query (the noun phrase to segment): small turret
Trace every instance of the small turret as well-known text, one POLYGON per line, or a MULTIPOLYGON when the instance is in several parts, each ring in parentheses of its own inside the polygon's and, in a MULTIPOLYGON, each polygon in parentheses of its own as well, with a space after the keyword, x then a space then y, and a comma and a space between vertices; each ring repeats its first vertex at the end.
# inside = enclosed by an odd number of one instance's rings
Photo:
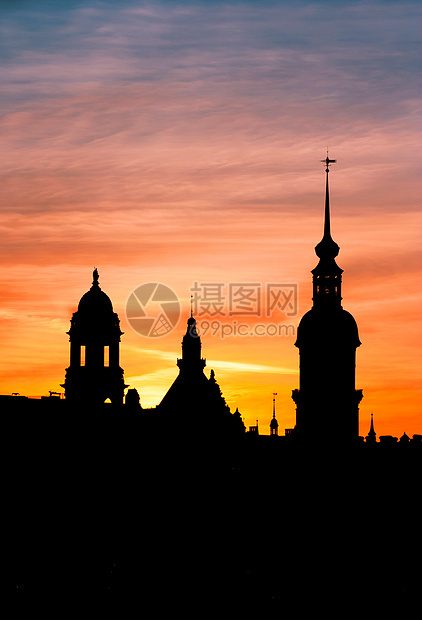
POLYGON ((278 426, 279 426, 278 422, 276 418, 275 402, 275 398, 277 395, 277 393, 273 393, 273 410, 272 419, 270 423, 270 436, 278 436, 278 426))
POLYGON ((371 411, 371 418, 370 429, 365 439, 366 443, 371 444, 375 444, 376 442, 376 434, 374 428, 373 414, 371 411))

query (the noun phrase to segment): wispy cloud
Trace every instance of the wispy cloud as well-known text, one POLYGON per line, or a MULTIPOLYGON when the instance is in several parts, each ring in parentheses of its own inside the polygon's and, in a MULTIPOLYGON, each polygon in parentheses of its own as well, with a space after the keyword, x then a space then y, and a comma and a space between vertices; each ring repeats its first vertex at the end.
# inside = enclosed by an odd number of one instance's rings
MULTIPOLYGON (((256 372, 274 374, 296 374, 298 369, 292 369, 267 365, 236 362, 221 360, 207 360, 207 367, 214 369, 218 369, 230 372, 251 372, 255 373, 256 372)), ((176 355, 171 352, 153 349, 146 349, 140 348, 136 350, 140 356, 150 356, 174 362, 176 355)))
POLYGON ((277 367, 259 364, 223 361, 219 360, 209 360, 208 364, 211 368, 215 368, 227 372, 248 373, 281 374, 297 374, 297 369, 293 369, 282 367, 277 367))

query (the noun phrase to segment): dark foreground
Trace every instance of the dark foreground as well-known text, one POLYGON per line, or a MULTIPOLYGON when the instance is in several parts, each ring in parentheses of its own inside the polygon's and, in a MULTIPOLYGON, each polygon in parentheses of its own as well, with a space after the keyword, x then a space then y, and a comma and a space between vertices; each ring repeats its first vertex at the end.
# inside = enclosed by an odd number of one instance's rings
POLYGON ((372 608, 403 609, 419 601, 422 580, 420 523, 421 449, 399 446, 389 448, 307 446, 270 438, 231 442, 218 437, 194 436, 151 426, 131 417, 103 416, 89 421, 83 415, 63 419, 52 416, 14 417, 5 420, 2 436, 6 463, 3 507, 6 514, 4 537, 8 551, 5 563, 12 591, 66 599, 90 595, 105 595, 132 602, 139 611, 150 605, 206 610, 209 605, 229 603, 240 607, 256 605, 278 611, 333 607, 339 611, 372 608))

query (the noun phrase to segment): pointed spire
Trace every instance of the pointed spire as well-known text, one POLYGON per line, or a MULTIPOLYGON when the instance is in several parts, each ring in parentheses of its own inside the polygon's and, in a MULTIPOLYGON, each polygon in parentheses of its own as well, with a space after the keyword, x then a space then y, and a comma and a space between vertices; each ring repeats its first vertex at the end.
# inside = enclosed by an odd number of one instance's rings
POLYGON ((276 413, 275 402, 275 398, 277 395, 277 393, 273 393, 273 415, 272 419, 270 423, 270 435, 278 435, 278 422, 275 417, 276 413))
POLYGON ((335 241, 331 238, 330 219, 330 206, 328 177, 330 165, 337 161, 329 158, 327 153, 326 159, 322 160, 326 166, 326 180, 325 203, 324 228, 323 238, 315 248, 315 251, 320 260, 317 266, 312 270, 313 278, 313 307, 319 309, 323 308, 329 310, 341 308, 341 275, 343 270, 337 265, 335 258, 339 252, 339 247, 335 241))
POLYGON ((375 443, 376 441, 376 434, 374 428, 373 416, 373 412, 371 412, 371 418, 370 429, 366 438, 366 442, 369 443, 375 443))
POLYGON ((319 244, 315 248, 316 255, 320 258, 333 258, 337 256, 340 249, 337 243, 333 240, 331 235, 330 214, 329 187, 328 175, 329 173, 329 167, 332 163, 336 163, 337 160, 328 158, 328 148, 327 151, 327 156, 322 162, 326 164, 326 179, 325 200, 324 223, 324 232, 323 237, 319 244))
POLYGON ((326 169, 326 178, 325 201, 325 205, 324 228, 324 237, 331 237, 330 222, 330 215, 329 192, 329 185, 328 180, 329 168, 330 162, 336 162, 336 160, 329 160, 327 153, 327 157, 325 161, 327 166, 326 169))

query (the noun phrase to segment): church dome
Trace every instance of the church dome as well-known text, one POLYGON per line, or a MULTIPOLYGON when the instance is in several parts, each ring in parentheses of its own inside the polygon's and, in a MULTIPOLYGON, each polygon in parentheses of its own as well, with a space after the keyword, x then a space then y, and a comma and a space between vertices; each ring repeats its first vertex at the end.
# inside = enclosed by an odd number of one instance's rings
POLYGON ((107 294, 102 291, 98 283, 98 278, 99 278, 97 269, 95 269, 93 273, 93 283, 89 291, 85 293, 79 301, 78 312, 83 314, 98 315, 102 315, 105 313, 113 313, 113 308, 112 303, 107 294))
POLYGON ((313 308, 304 315, 299 323, 295 345, 299 348, 318 345, 323 347, 329 345, 358 347, 361 343, 359 339, 357 324, 353 316, 348 312, 342 308, 333 310, 332 312, 324 312, 313 308))
POLYGON ((100 288, 96 288, 93 286, 88 292, 83 295, 78 305, 78 311, 84 313, 96 313, 113 312, 112 302, 111 301, 107 294, 104 293, 100 288))

